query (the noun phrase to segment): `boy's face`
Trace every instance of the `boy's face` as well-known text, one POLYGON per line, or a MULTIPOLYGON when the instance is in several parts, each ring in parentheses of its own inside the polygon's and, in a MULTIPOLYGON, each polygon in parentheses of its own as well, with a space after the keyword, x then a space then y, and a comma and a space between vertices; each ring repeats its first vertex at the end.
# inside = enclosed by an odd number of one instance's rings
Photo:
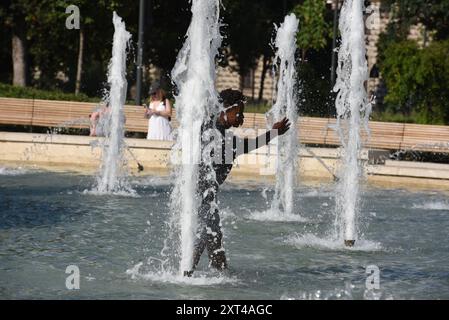
POLYGON ((222 112, 221 117, 222 119, 222 123, 224 123, 226 128, 234 127, 238 127, 242 125, 244 121, 244 105, 243 103, 239 103, 239 104, 232 107, 228 109, 224 112, 222 112))

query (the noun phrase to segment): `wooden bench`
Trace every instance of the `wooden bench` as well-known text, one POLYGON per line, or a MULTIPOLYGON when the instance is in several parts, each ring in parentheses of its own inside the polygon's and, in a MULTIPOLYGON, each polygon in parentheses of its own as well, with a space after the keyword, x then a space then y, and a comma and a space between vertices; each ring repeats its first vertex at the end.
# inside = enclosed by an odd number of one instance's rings
POLYGON ((435 125, 427 125, 409 124, 405 124, 404 127, 403 139, 401 143, 401 149, 421 151, 436 152, 447 152, 449 149, 449 126, 435 125))
POLYGON ((30 125, 32 124, 32 116, 33 100, 27 99, 18 99, 4 98, 0 98, 0 124, 30 125))
MULTIPOLYGON (((25 125, 41 127, 56 127, 85 128, 89 128, 90 122, 89 115, 98 108, 98 104, 94 103, 63 101, 59 101, 31 99, 0 98, 0 124, 4 124, 25 125)), ((125 126, 126 131, 141 132, 147 132, 148 128, 148 121, 144 116, 145 109, 141 106, 125 105, 125 116, 127 120, 125 126)))
POLYGON ((366 140, 366 145, 374 149, 381 149, 400 150, 404 132, 404 124, 400 123, 380 122, 370 121, 369 126, 369 136, 364 135, 364 139, 366 140))
MULTIPOLYGON (((97 103, 92 103, 30 99, 0 98, 0 124, 8 124, 47 127, 89 128, 89 116, 97 107, 97 103)), ((405 150, 449 153, 449 126, 426 125, 369 121, 369 136, 362 129, 362 139, 364 147, 372 149, 399 150, 405 150)), ((340 141, 335 129, 336 125, 336 119, 330 118, 301 117, 297 124, 300 143, 312 145, 339 146, 340 141)), ((144 107, 132 105, 125 105, 126 124, 125 129, 132 132, 148 132, 148 121, 144 116, 144 107)), ((245 113, 244 129, 267 129, 265 114, 245 113)), ((177 128, 176 112, 174 110, 171 123, 173 127, 177 128)))

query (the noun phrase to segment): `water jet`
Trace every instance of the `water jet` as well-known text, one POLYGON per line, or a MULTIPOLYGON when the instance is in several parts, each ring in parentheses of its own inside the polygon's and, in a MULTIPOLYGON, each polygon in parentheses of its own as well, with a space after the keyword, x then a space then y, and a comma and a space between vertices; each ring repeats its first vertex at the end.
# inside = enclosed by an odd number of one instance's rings
POLYGON ((293 194, 296 183, 297 162, 299 149, 298 146, 298 129, 297 125, 298 113, 298 104, 296 90, 296 72, 295 53, 297 48, 296 43, 296 37, 299 21, 293 13, 285 17, 284 21, 277 30, 277 32, 274 44, 277 49, 274 61, 279 61, 279 77, 277 85, 277 94, 276 101, 272 108, 267 114, 271 119, 270 127, 276 122, 286 117, 290 120, 291 126, 290 130, 281 138, 276 138, 278 147, 276 167, 276 182, 275 193, 271 208, 272 212, 281 212, 281 206, 283 209, 283 214, 290 215, 294 212, 293 201, 293 194))
POLYGON ((367 98, 367 93, 364 84, 368 79, 365 43, 363 12, 363 4, 361 0, 345 0, 341 9, 339 27, 341 34, 341 44, 338 54, 337 79, 333 90, 338 94, 335 102, 337 114, 337 131, 341 144, 341 162, 336 200, 337 207, 336 224, 339 234, 339 238, 343 238, 345 246, 353 246, 357 237, 357 219, 359 208, 359 187, 362 171, 359 155, 362 143, 361 138, 361 131, 363 126, 368 132, 368 122, 371 106, 367 98))

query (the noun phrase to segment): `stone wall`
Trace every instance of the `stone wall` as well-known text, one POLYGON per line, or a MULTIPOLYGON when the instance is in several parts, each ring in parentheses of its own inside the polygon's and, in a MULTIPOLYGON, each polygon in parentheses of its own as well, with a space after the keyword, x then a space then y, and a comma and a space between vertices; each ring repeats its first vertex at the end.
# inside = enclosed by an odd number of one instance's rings
MULTIPOLYGON (((235 61, 229 61, 230 67, 219 67, 217 71, 217 76, 216 85, 218 91, 229 88, 233 89, 242 90, 245 96, 251 98, 258 99, 262 76, 263 64, 263 57, 260 57, 257 62, 257 67, 252 71, 253 80, 252 82, 253 86, 249 87, 244 87, 244 79, 241 79, 240 75, 235 71, 236 63, 235 61)), ((270 68, 265 73, 264 87, 262 99, 269 102, 272 101, 274 92, 273 89, 274 79, 270 68)))
POLYGON ((381 85, 380 76, 377 63, 378 61, 378 49, 377 44, 381 33, 384 32, 389 21, 389 17, 388 13, 382 12, 380 10, 380 1, 371 1, 369 5, 365 8, 367 9, 365 25, 366 25, 366 44, 367 42, 366 50, 368 66, 368 71, 370 75, 367 87, 368 96, 374 95, 376 98, 375 102, 381 102, 386 93, 385 88, 381 85))

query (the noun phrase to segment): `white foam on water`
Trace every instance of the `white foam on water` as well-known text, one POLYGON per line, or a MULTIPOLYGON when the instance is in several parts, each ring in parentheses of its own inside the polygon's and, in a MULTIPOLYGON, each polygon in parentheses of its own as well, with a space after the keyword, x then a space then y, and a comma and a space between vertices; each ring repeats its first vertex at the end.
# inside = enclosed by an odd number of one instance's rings
POLYGON ((429 201, 427 202, 426 202, 418 204, 414 204, 412 205, 412 209, 416 209, 435 210, 449 210, 449 203, 442 201, 429 201))
POLYGON ((304 291, 300 291, 296 293, 292 294, 283 294, 280 298, 280 300, 332 300, 336 299, 347 300, 353 300, 352 292, 353 291, 349 288, 344 289, 336 288, 332 290, 326 290, 304 291))
MULTIPOLYGON (((346 284, 344 289, 342 288, 338 288, 327 290, 301 291, 294 293, 285 293, 281 295, 280 300, 354 300, 353 292, 356 287, 350 283, 346 284)), ((363 300, 389 300, 396 299, 391 294, 387 294, 381 290, 371 290, 365 289, 363 293, 363 300)))
POLYGON ((135 190, 131 189, 125 189, 114 191, 104 191, 94 190, 96 189, 90 190, 86 189, 82 191, 82 194, 88 195, 99 196, 105 196, 112 195, 124 197, 138 198, 142 197, 135 190))
POLYGON ((172 183, 169 177, 159 177, 153 176, 155 177, 147 177, 140 179, 136 179, 131 182, 135 185, 144 186, 156 186, 154 187, 161 186, 168 186, 172 185, 172 183))
POLYGON ((333 198, 335 195, 335 193, 330 191, 324 191, 320 190, 316 189, 318 190, 303 191, 299 191, 299 198, 319 197, 329 197, 333 198))
POLYGON ((380 243, 372 241, 366 240, 356 240, 354 247, 349 247, 345 246, 342 239, 328 238, 320 238, 313 234, 309 234, 301 235, 296 234, 291 236, 284 240, 286 244, 292 245, 300 249, 303 248, 311 248, 329 250, 334 250, 338 251, 342 250, 347 251, 364 251, 369 252, 376 251, 380 251, 384 250, 380 243))
POLYGON ((321 196, 321 194, 318 190, 314 189, 313 190, 307 191, 305 190, 301 191, 301 197, 316 197, 321 196))
POLYGON ((130 276, 132 280, 142 279, 148 281, 193 286, 207 286, 229 284, 234 284, 240 282, 238 278, 226 276, 214 276, 205 272, 196 271, 192 277, 187 277, 179 274, 178 272, 174 273, 165 270, 145 272, 141 272, 140 270, 143 264, 142 261, 126 271, 126 274, 130 276))
POLYGON ((228 220, 232 222, 236 220, 237 219, 237 215, 232 211, 231 212, 230 208, 224 208, 220 210, 220 217, 222 222, 228 222, 228 220))
POLYGON ((307 222, 310 220, 297 214, 281 212, 271 209, 269 209, 265 211, 256 211, 249 214, 247 218, 250 219, 260 221, 283 222, 307 222))
POLYGON ((260 254, 251 254, 246 252, 244 253, 234 253, 233 256, 234 258, 238 257, 245 260, 265 260, 266 258, 264 255, 260 254))
POLYGON ((22 175, 26 174, 30 172, 30 170, 22 168, 22 167, 13 168, 7 167, 0 167, 0 175, 9 176, 13 176, 22 175))

